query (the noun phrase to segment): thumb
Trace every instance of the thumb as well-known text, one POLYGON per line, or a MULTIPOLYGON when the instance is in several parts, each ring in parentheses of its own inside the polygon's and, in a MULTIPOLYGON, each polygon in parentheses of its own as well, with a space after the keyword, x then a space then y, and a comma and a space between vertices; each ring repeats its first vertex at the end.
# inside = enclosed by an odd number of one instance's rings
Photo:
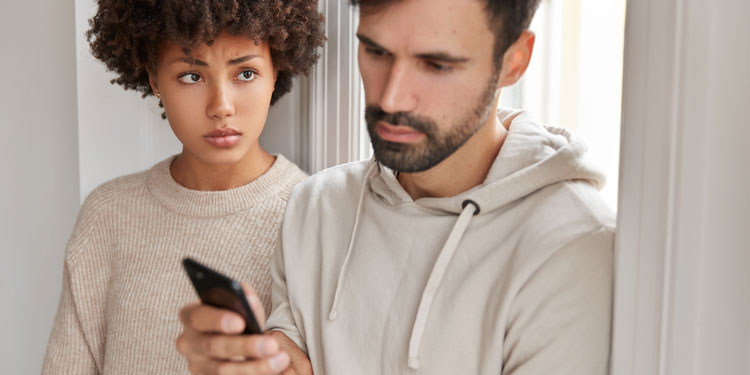
POLYGON ((241 285, 246 296, 248 302, 262 330, 264 329, 266 318, 266 316, 263 305, 257 295, 254 289, 250 284, 241 281, 241 285))

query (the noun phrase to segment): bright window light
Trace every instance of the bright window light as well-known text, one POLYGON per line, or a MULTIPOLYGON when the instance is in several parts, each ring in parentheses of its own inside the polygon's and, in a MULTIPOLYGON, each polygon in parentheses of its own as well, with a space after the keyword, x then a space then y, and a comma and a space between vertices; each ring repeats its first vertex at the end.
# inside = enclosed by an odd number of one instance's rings
POLYGON ((607 183, 602 193, 606 202, 616 210, 619 164, 619 150, 625 10, 625 0, 543 0, 531 26, 536 35, 536 45, 531 64, 523 79, 517 84, 505 90, 501 97, 501 106, 526 109, 546 124, 570 129, 589 146, 587 157, 607 174, 607 183))

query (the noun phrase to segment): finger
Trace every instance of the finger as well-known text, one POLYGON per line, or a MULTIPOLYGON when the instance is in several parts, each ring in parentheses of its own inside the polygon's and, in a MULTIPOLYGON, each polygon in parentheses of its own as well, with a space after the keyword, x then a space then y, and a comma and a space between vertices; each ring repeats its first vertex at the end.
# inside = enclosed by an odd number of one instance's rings
POLYGON ((210 368, 212 368, 212 360, 204 358, 199 357, 195 358, 188 358, 188 370, 190 375, 204 375, 209 374, 210 368))
POLYGON ((271 375, 280 373, 289 367, 290 362, 289 355, 285 352, 281 352, 271 358, 260 360, 255 360, 239 362, 223 361, 206 361, 199 364, 199 368, 195 368, 197 373, 213 375, 213 374, 220 375, 250 374, 267 375, 271 375))
POLYGON ((242 333, 245 327, 245 323, 243 319, 240 315, 229 310, 216 308, 198 303, 194 303, 185 306, 180 312, 180 319, 186 330, 192 329, 204 333, 213 333, 236 334, 242 333))
POLYGON ((189 350, 214 359, 227 360, 238 358, 267 358, 276 355, 281 351, 278 341, 274 338, 268 335, 243 335, 239 336, 213 335, 203 335, 203 337, 188 341, 189 350))
POLYGON ((197 359, 206 357, 205 350, 206 345, 203 341, 207 339, 207 335, 202 334, 194 330, 185 330, 176 340, 176 350, 185 357, 189 362, 193 362, 197 359))
POLYGON ((185 325, 187 320, 186 319, 192 310, 201 305, 200 301, 195 301, 197 302, 193 302, 186 305, 181 308, 179 313, 180 321, 185 325))
POLYGON ((252 310, 262 330, 265 324, 266 316, 263 306, 254 289, 250 284, 241 281, 241 285, 252 310))

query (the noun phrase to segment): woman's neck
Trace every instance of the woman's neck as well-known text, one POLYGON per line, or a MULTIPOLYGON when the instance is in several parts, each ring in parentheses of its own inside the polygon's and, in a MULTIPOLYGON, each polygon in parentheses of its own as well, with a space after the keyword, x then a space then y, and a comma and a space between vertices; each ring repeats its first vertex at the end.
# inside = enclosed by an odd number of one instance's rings
POLYGON ((275 162, 275 158, 259 146, 248 151, 243 158, 236 162, 224 164, 214 164, 208 163, 196 157, 185 150, 174 159, 170 167, 172 178, 179 184, 190 190, 207 191, 219 191, 233 189, 250 183, 265 173, 275 162))

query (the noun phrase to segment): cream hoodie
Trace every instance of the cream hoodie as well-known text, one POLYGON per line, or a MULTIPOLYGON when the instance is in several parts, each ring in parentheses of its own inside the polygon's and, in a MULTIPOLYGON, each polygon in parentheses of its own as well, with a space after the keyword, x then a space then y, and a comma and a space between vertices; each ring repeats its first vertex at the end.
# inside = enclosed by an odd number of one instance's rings
POLYGON ((265 328, 283 331, 308 354, 316 374, 493 374, 520 375, 563 374, 606 374, 609 356, 613 263, 614 215, 597 194, 604 178, 582 159, 586 147, 566 130, 542 127, 523 112, 501 111, 499 117, 510 131, 484 183, 455 197, 412 199, 399 184, 393 171, 372 160, 330 168, 305 181, 292 191, 283 222, 279 247, 272 260, 273 310, 265 328))

